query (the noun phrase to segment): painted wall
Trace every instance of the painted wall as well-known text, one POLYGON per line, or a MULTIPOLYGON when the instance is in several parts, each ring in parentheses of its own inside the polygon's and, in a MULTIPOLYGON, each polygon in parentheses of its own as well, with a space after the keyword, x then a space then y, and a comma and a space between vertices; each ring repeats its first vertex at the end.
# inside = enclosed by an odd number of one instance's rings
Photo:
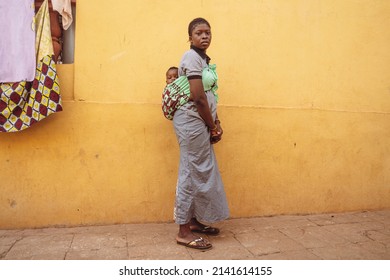
POLYGON ((0 228, 20 228, 52 226, 172 221, 179 152, 171 122, 165 120, 161 112, 160 97, 165 81, 164 73, 169 66, 177 65, 184 51, 188 49, 187 26, 190 20, 199 16, 207 18, 212 25, 213 41, 208 53, 217 64, 220 78, 220 101, 219 114, 224 130, 224 139, 215 146, 233 218, 296 213, 302 214, 390 208, 390 7, 390 2, 385 0, 293 0, 235 1, 231 0, 189 1, 118 0, 114 2, 98 0, 77 2, 75 64, 59 66, 65 111, 54 115, 21 133, 0 134, 0 228))

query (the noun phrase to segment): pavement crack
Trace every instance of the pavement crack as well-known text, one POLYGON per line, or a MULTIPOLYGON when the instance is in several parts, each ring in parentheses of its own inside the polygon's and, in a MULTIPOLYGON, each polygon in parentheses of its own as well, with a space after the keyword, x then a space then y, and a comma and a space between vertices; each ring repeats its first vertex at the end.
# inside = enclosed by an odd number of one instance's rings
POLYGON ((126 250, 127 248, 126 253, 127 259, 130 259, 129 249, 129 245, 128 234, 127 233, 125 234, 126 240, 126 250))
POLYGON ((236 234, 233 233, 235 232, 230 231, 228 232, 232 233, 233 237, 240 245, 241 246, 250 254, 251 254, 254 258, 255 254, 243 244, 241 243, 239 239, 236 238, 236 234))
POLYGON ((8 250, 4 252, 1 254, 0 255, 0 259, 3 259, 12 249, 19 241, 23 239, 23 236, 20 236, 20 237, 16 239, 13 243, 8 249, 8 250))
MULTIPOLYGON (((305 250, 307 250, 307 251, 314 255, 318 257, 318 258, 323 260, 324 258, 320 256, 322 255, 317 254, 315 250, 313 248, 309 248, 305 250)), ((323 246, 322 248, 324 248, 323 246)))
POLYGON ((64 259, 65 261, 67 258, 67 256, 72 247, 75 236, 75 234, 72 234, 72 239, 69 246, 68 250, 65 252, 64 259))

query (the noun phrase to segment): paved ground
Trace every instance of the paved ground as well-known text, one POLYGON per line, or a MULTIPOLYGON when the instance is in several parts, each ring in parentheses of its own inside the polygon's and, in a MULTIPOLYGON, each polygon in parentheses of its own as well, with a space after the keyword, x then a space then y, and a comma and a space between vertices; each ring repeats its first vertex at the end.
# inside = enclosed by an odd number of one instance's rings
POLYGON ((202 260, 215 259, 222 260, 226 259, 233 260, 257 259, 276 260, 316 260, 320 259, 331 260, 375 260, 379 259, 390 260, 390 209, 381 211, 295 216, 281 216, 239 219, 232 219, 216 224, 221 230, 221 234, 215 237, 209 236, 209 240, 213 243, 213 249, 206 251, 196 250, 177 245, 175 241, 177 226, 172 223, 150 224, 127 224, 123 225, 13 230, 0 230, 0 259, 7 260, 108 260, 125 260, 129 259, 150 260, 166 260, 170 259, 181 260, 202 260))

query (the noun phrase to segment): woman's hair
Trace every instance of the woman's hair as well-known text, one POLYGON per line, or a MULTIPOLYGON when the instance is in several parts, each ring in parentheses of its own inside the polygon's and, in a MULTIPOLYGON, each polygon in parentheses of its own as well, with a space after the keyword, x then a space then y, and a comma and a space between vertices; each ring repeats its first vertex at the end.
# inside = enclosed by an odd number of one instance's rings
POLYGON ((189 24, 188 29, 188 35, 190 36, 192 35, 192 31, 194 30, 196 26, 200 24, 204 24, 208 25, 209 28, 211 28, 210 24, 209 23, 206 19, 202 18, 197 18, 193 19, 189 24))

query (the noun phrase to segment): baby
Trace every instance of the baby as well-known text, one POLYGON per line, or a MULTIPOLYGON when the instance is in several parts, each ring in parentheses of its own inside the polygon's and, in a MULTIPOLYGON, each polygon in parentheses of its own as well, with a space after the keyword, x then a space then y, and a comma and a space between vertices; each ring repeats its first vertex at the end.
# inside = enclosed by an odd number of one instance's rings
POLYGON ((168 69, 166 73, 166 85, 164 88, 162 95, 162 110, 164 115, 168 120, 172 120, 175 112, 179 107, 185 104, 189 100, 190 92, 190 88, 188 80, 186 76, 178 76, 178 68, 173 66, 168 69))
POLYGON ((166 84, 169 84, 176 80, 178 77, 178 68, 173 66, 174 67, 171 67, 167 70, 166 75, 166 84))

